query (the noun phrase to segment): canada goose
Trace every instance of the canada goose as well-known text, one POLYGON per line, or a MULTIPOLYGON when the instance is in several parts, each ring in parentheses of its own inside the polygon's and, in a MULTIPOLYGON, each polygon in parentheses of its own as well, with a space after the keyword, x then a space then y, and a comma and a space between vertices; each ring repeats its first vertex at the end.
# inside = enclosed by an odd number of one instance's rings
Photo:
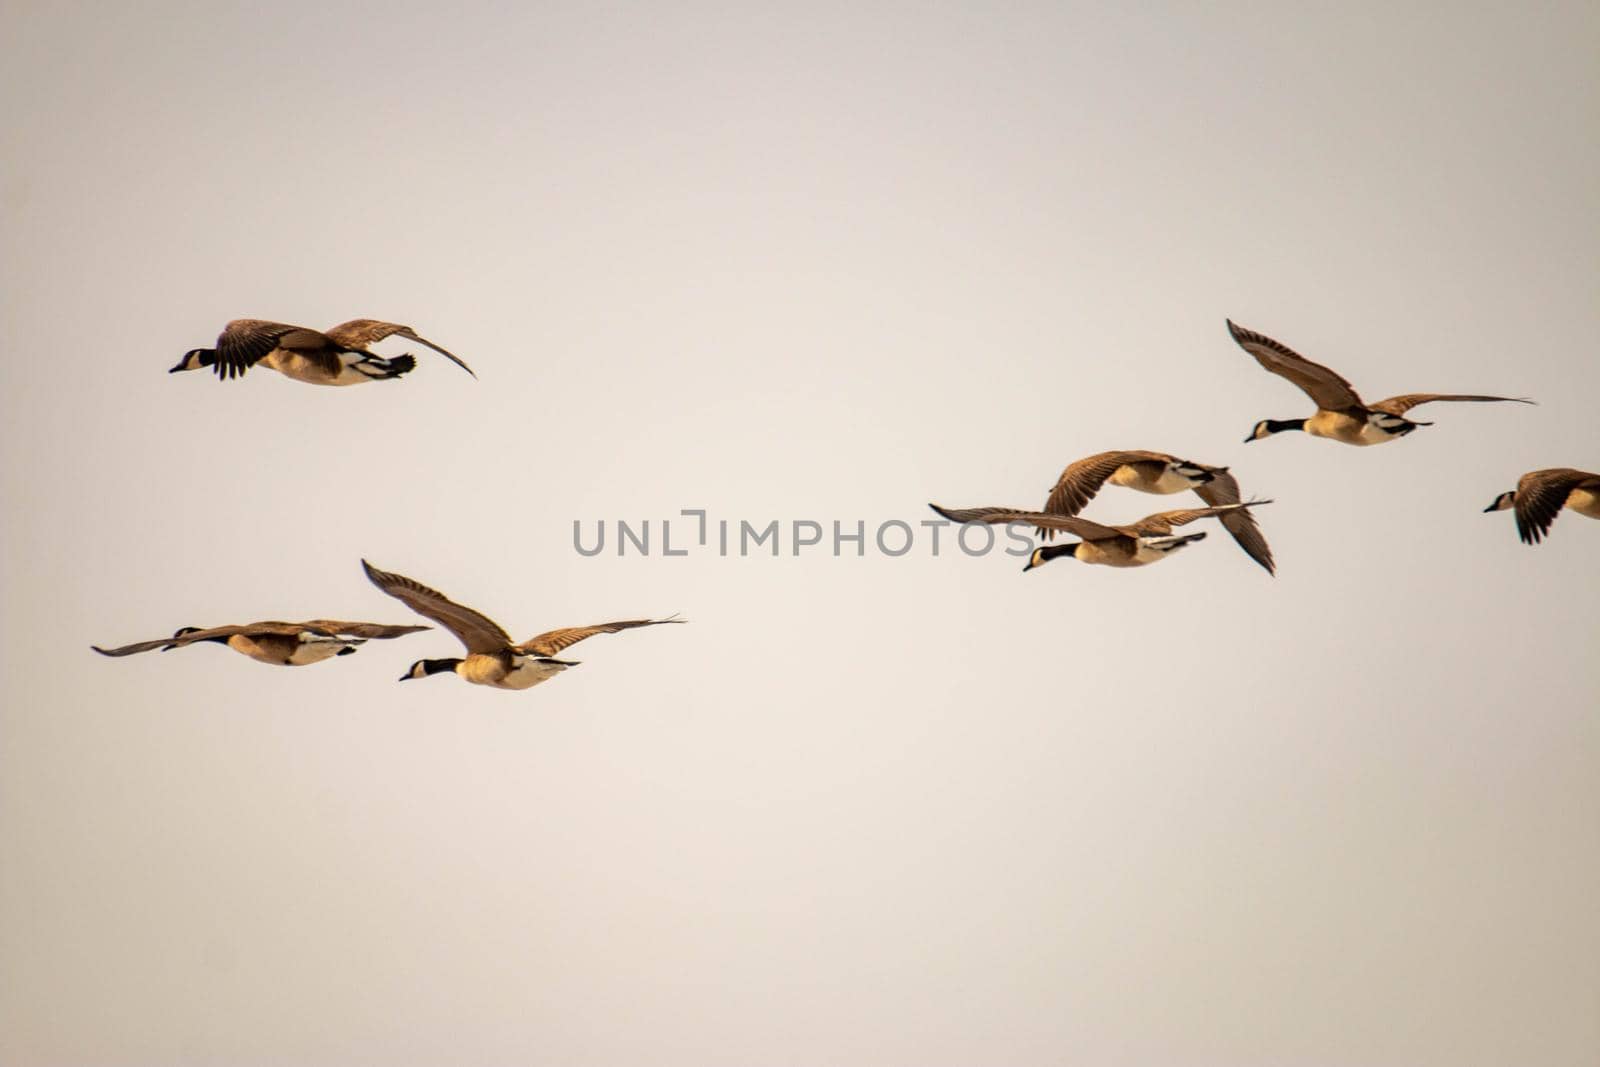
POLYGON ((1502 493, 1484 511, 1491 512, 1515 507, 1516 522, 1521 542, 1535 545, 1544 538, 1563 507, 1588 517, 1600 519, 1600 475, 1568 468, 1555 468, 1533 471, 1522 475, 1515 490, 1502 493))
POLYGON ((390 639, 431 628, 419 625, 394 625, 326 620, 314 620, 300 623, 272 621, 204 629, 184 626, 170 638, 145 641, 110 649, 91 646, 93 650, 107 656, 120 657, 160 648, 164 651, 203 642, 219 643, 260 662, 280 666, 301 666, 352 653, 368 639, 390 639))
POLYGON ((1370 405, 1364 404, 1350 383, 1332 370, 1308 360, 1271 338, 1242 328, 1227 319, 1230 336, 1265 369, 1289 380, 1307 394, 1319 407, 1312 417, 1295 420, 1260 420, 1245 440, 1246 444, 1287 430, 1302 430, 1311 435, 1358 446, 1381 444, 1410 433, 1419 426, 1432 424, 1405 419, 1403 414, 1415 406, 1436 401, 1509 402, 1534 403, 1529 399, 1484 395, 1419 393, 1398 395, 1370 405))
POLYGON ((1157 562, 1173 552, 1206 536, 1205 532, 1173 537, 1172 529, 1206 517, 1217 516, 1272 502, 1267 500, 1155 513, 1128 525, 1106 526, 1083 518, 997 507, 949 509, 933 504, 929 506, 943 517, 960 523, 979 522, 992 524, 1027 523, 1039 528, 1066 531, 1082 538, 1081 542, 1041 547, 1034 550, 1024 571, 1030 570, 1060 556, 1069 556, 1082 562, 1117 567, 1135 567, 1157 562))
POLYGON ((395 335, 418 342, 443 355, 475 377, 474 372, 458 357, 416 334, 410 327, 369 319, 355 319, 323 332, 298 326, 250 319, 231 320, 218 338, 214 349, 192 349, 168 373, 212 367, 220 379, 232 379, 259 363, 297 381, 321 385, 341 386, 400 377, 414 368, 416 361, 409 353, 386 359, 366 351, 367 346, 395 335))
MULTIPOLYGON (((1237 504, 1241 499, 1238 483, 1227 467, 1214 467, 1182 459, 1166 453, 1140 450, 1118 450, 1099 453, 1068 464, 1052 489, 1043 510, 1050 515, 1076 516, 1106 483, 1155 494, 1172 494, 1191 489, 1209 506, 1237 504)), ((1271 574, 1276 572, 1272 553, 1250 510, 1243 509, 1220 514, 1220 521, 1246 553, 1271 574)), ((1053 537, 1055 530, 1041 529, 1040 533, 1047 541, 1053 537)))
POLYGON ((469 654, 465 657, 416 660, 399 681, 421 678, 451 670, 470 683, 514 690, 527 689, 578 663, 554 658, 561 651, 591 636, 665 623, 683 622, 676 618, 628 620, 552 630, 515 645, 501 627, 481 613, 453 602, 442 594, 407 577, 377 569, 363 559, 362 564, 369 579, 384 592, 404 602, 409 608, 445 627, 461 641, 469 654))

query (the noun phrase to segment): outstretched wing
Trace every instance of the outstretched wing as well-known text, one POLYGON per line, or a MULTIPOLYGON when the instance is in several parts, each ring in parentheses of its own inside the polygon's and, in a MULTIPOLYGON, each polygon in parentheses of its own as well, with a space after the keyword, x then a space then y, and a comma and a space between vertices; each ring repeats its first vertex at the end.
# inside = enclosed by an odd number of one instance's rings
MULTIPOLYGON (((1275 565, 1270 548, 1252 513, 1247 508, 1224 512, 1218 519, 1241 548, 1270 574, 1275 574, 1275 565)), ((1214 472, 1212 481, 1196 487, 1195 492, 1207 505, 1217 506, 1239 504, 1241 499, 1236 479, 1229 471, 1219 470, 1214 472)))
POLYGON ((930 503, 930 508, 943 517, 959 523, 974 522, 992 524, 1025 523, 1041 529, 1064 531, 1087 540, 1102 540, 1126 535, 1121 531, 1075 516, 1064 516, 1004 507, 980 507, 964 509, 950 509, 930 503))
POLYGON ((1520 538, 1525 544, 1537 544, 1543 539, 1564 506, 1570 491, 1580 486, 1600 490, 1600 475, 1572 469, 1558 468, 1530 472, 1520 477, 1514 499, 1515 515, 1520 538))
POLYGON ((261 320, 241 319, 229 322, 217 340, 214 370, 219 378, 229 379, 239 376, 275 349, 282 348, 317 362, 331 373, 337 373, 340 367, 336 344, 325 335, 313 329, 261 320))
POLYGON ((1130 527, 1139 536, 1165 536, 1170 534, 1173 528, 1182 526, 1203 518, 1239 511, 1255 506, 1273 502, 1268 500, 1246 502, 1193 509, 1183 509, 1156 513, 1145 517, 1130 527))
POLYGON ((90 645, 91 649, 104 656, 120 657, 144 652, 167 645, 176 643, 172 638, 158 640, 138 642, 131 644, 108 649, 95 645, 90 645))
POLYGON ((614 633, 630 629, 669 623, 682 623, 686 621, 675 617, 658 620, 644 619, 617 621, 587 626, 557 629, 535 636, 517 647, 526 654, 550 657, 556 655, 565 649, 594 635, 614 633))
POLYGON ((1227 319, 1229 333, 1239 346, 1252 355, 1264 369, 1283 377, 1299 387, 1323 410, 1340 411, 1362 407, 1362 402, 1351 384, 1331 369, 1306 359, 1286 346, 1264 335, 1242 328, 1227 319))
POLYGON ((1119 450, 1099 453, 1073 462, 1065 468, 1052 489, 1044 509, 1046 513, 1062 515, 1076 515, 1090 502, 1104 483, 1116 470, 1124 465, 1145 462, 1164 464, 1172 461, 1174 457, 1163 453, 1140 450, 1119 450))
POLYGON ((480 613, 452 601, 441 593, 405 576, 379 570, 363 559, 363 567, 369 579, 382 591, 400 600, 417 613, 442 625, 456 636, 471 654, 498 652, 512 645, 509 636, 499 625, 480 613))
POLYGON ((1518 402, 1530 404, 1535 402, 1527 398, 1512 398, 1487 395, 1415 393, 1395 396, 1370 405, 1370 410, 1400 416, 1412 408, 1419 405, 1439 401, 1470 402, 1518 402))
POLYGON ((417 342, 448 358, 472 376, 477 377, 468 365, 452 353, 415 333, 410 327, 371 319, 356 319, 339 325, 327 331, 327 335, 338 343, 349 348, 364 350, 370 345, 394 335, 400 336, 417 342))
POLYGON ((352 637, 364 640, 371 639, 391 639, 432 628, 424 625, 395 625, 319 619, 303 623, 301 628, 327 633, 331 635, 352 637))
POLYGON ((126 656, 165 647, 182 647, 197 641, 202 641, 244 633, 249 627, 234 625, 197 630, 178 636, 139 642, 109 649, 91 645, 93 650, 103 655, 114 657, 126 656))

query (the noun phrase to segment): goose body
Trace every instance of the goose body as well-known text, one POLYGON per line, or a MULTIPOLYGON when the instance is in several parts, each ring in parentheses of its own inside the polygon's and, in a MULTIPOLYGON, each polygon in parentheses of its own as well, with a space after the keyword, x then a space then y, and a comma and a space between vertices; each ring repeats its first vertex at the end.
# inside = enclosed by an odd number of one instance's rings
POLYGON ((414 357, 407 356, 386 359, 358 351, 332 351, 333 361, 319 353, 315 356, 280 347, 274 349, 258 361, 257 365, 276 371, 288 378, 309 384, 336 386, 347 386, 397 378, 415 367, 414 357))
POLYGON ((1528 472, 1521 477, 1515 490, 1502 493, 1486 508, 1485 512, 1514 509, 1519 536, 1524 544, 1537 544, 1548 534, 1551 526, 1562 510, 1570 510, 1590 518, 1600 519, 1600 474, 1568 468, 1555 468, 1528 472))
POLYGON ((242 319, 229 322, 218 338, 214 349, 191 349, 170 372, 212 368, 219 379, 232 379, 260 364, 296 381, 318 385, 345 386, 400 377, 414 368, 417 360, 409 353, 385 359, 368 351, 368 346, 395 335, 413 340, 447 357, 470 374, 474 373, 465 363, 451 353, 416 334, 409 326, 359 318, 324 331, 262 320, 242 319))
POLYGON ((681 621, 673 618, 625 620, 549 631, 515 644, 503 628, 481 613, 452 601, 441 593, 405 576, 380 570, 363 559, 362 564, 369 579, 381 590, 453 633, 466 648, 465 657, 417 660, 399 680, 404 681, 450 672, 472 684, 512 690, 529 689, 578 663, 555 657, 566 648, 597 634, 681 621))
POLYGON ((139 642, 110 649, 90 646, 102 655, 120 657, 157 649, 169 650, 199 643, 218 643, 259 662, 277 666, 302 666, 353 653, 368 639, 389 639, 429 629, 419 625, 404 626, 327 620, 314 620, 301 623, 271 621, 203 629, 188 627, 178 630, 172 637, 139 642))
POLYGON ((1131 537, 1083 541, 1075 544, 1048 547, 1036 551, 1025 569, 1030 569, 1060 555, 1067 555, 1083 563, 1119 567, 1137 567, 1160 561, 1173 552, 1205 538, 1205 532, 1197 532, 1186 536, 1158 538, 1131 537), (1066 549, 1062 552, 1051 552, 1050 548, 1066 549))
POLYGON ((464 658, 454 669, 455 673, 470 683, 491 686, 504 689, 519 690, 530 688, 575 665, 576 661, 565 661, 548 657, 506 653, 499 655, 474 655, 464 658))
POLYGON ((1361 417, 1349 412, 1320 411, 1305 420, 1302 428, 1309 435, 1359 447, 1383 444, 1408 434, 1424 423, 1417 423, 1400 417, 1372 411, 1361 417))
POLYGON ((257 636, 233 635, 225 640, 229 648, 259 662, 284 666, 302 666, 319 662, 337 655, 354 653, 361 642, 319 635, 306 631, 292 637, 280 635, 263 635, 257 636))
POLYGON ((1105 480, 1110 484, 1154 494, 1168 495, 1192 489, 1210 480, 1209 474, 1197 477, 1173 464, 1164 463, 1159 470, 1148 470, 1142 465, 1122 464, 1105 480))
MULTIPOLYGON (((1094 454, 1067 465, 1046 500, 1045 513, 1066 516, 1076 515, 1092 500, 1102 486, 1107 484, 1165 496, 1192 489, 1208 506, 1224 506, 1241 502, 1239 485, 1227 467, 1210 466, 1161 452, 1138 450, 1115 450, 1094 454)), ((1240 548, 1271 574, 1276 569, 1269 545, 1248 508, 1225 511, 1218 517, 1240 548)), ((1048 541, 1056 532, 1046 527, 1039 532, 1048 541)))
POLYGON ((1245 443, 1290 430, 1302 430, 1309 435, 1360 447, 1382 444, 1400 438, 1429 423, 1410 420, 1404 416, 1413 407, 1432 402, 1533 402, 1527 399, 1489 395, 1420 393, 1399 395, 1366 405, 1348 381, 1330 369, 1306 359, 1283 344, 1261 334, 1243 328, 1228 320, 1228 332, 1237 344, 1256 359, 1263 368, 1295 384, 1317 404, 1317 411, 1307 418, 1286 420, 1264 419, 1257 423, 1245 443))
POLYGON ((934 504, 929 506, 943 517, 959 523, 978 522, 992 524, 1025 523, 1041 529, 1067 532, 1082 538, 1079 542, 1041 547, 1034 550, 1024 570, 1030 570, 1056 558, 1068 556, 1084 563, 1124 568, 1143 566, 1160 561, 1176 551, 1203 539, 1205 532, 1174 536, 1173 529, 1207 517, 1221 516, 1271 502, 1266 500, 1156 513, 1128 525, 1108 526, 1078 517, 999 507, 951 509, 934 504))

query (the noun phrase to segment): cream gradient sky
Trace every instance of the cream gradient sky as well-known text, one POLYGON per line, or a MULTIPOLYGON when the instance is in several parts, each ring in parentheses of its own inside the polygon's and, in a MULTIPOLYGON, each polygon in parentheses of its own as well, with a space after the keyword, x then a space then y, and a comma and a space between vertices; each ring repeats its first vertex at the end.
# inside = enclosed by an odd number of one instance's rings
MULTIPOLYGON (((22 4, 0 7, 4 603, 0 745, 0 1061, 9 1064, 1153 1064, 1590 1065, 1600 1059, 1600 525, 1569 514, 1537 550, 1483 506, 1532 467, 1598 467, 1600 16, 1593 5, 1144 5, 648 5, 22 4), (1037 505, 1066 461, 1115 447, 1162 449, 1236 470, 1280 559, 1274 581, 1220 535, 1143 572, 1054 564, 1025 576, 1011 557, 581 558, 571 548, 572 520, 663 518, 696 506, 730 519, 922 520, 926 503, 1037 505), (485 610, 519 637, 557 626, 681 610, 692 625, 593 639, 576 669, 527 694, 395 679, 413 658, 455 654, 448 634, 424 633, 308 669, 270 670, 215 647, 107 661, 86 648, 226 622, 325 615, 411 622, 360 575, 362 555, 485 610), (405 321, 473 363, 478 382, 427 352, 402 382, 320 391, 260 370, 235 383, 164 371, 235 316, 326 326, 359 315, 405 321), (1371 398, 1420 389, 1533 395, 1541 405, 1438 405, 1433 426, 1387 448, 1356 450, 1292 435, 1241 445, 1256 418, 1308 415, 1308 401, 1229 342, 1225 315, 1334 365, 1371 398)), ((1088 513, 1126 522, 1168 502, 1116 490, 1088 513)))

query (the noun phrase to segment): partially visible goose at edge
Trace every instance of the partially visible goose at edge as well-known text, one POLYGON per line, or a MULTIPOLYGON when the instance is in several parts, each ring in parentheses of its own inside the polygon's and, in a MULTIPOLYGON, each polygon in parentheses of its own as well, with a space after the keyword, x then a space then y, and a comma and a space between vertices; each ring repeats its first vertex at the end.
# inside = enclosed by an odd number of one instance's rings
POLYGON ((468 653, 464 658, 421 659, 413 663, 399 681, 417 679, 449 671, 470 683, 512 690, 527 689, 578 663, 555 658, 561 651, 593 635, 667 623, 684 622, 676 618, 627 620, 552 630, 516 645, 498 624, 476 611, 454 602, 441 593, 404 576, 380 570, 363 559, 362 566, 373 584, 420 614, 440 624, 460 640, 468 653))
POLYGON ((217 642, 261 663, 280 666, 304 666, 336 656, 352 654, 368 639, 390 639, 429 629, 422 625, 395 625, 327 620, 313 620, 306 622, 268 621, 203 629, 192 627, 180 628, 172 637, 139 642, 111 649, 92 646, 93 650, 107 656, 118 657, 140 653, 159 648, 165 651, 198 643, 217 642))
POLYGON ((993 524, 1026 523, 1039 528, 1065 531, 1083 539, 1076 543, 1041 547, 1034 550, 1024 571, 1030 570, 1058 557, 1067 556, 1085 563, 1119 567, 1136 567, 1158 562, 1173 552, 1205 538, 1204 532, 1172 537, 1172 529, 1203 518, 1222 515, 1273 502, 1261 500, 1205 508, 1177 510, 1152 514, 1129 525, 1107 526, 1082 518, 998 507, 950 509, 934 504, 929 505, 936 513, 957 523, 977 522, 993 524))
POLYGON ((1484 510, 1490 512, 1514 508, 1517 528, 1522 543, 1538 544, 1549 532, 1551 526, 1563 508, 1600 520, 1600 474, 1567 468, 1553 468, 1533 471, 1522 475, 1515 490, 1502 493, 1484 510))
POLYGON ((1431 423, 1409 420, 1403 415, 1414 406, 1441 401, 1468 402, 1509 402, 1534 403, 1529 399, 1488 395, 1420 393, 1398 395, 1369 405, 1364 403, 1349 382, 1330 369, 1306 359, 1275 340, 1243 328, 1227 320, 1228 331, 1237 344, 1256 359, 1263 368, 1294 383, 1317 404, 1318 409, 1310 418, 1285 420, 1263 419, 1256 424, 1245 443, 1291 429, 1351 445, 1364 446, 1386 443, 1431 423))
MULTIPOLYGON (((1096 454, 1068 464, 1049 494, 1044 510, 1047 514, 1073 516, 1081 512, 1105 483, 1154 494, 1172 494, 1192 489, 1207 505, 1217 506, 1241 503, 1239 485, 1227 467, 1213 467, 1160 452, 1137 450, 1115 450, 1096 454)), ((1252 514, 1247 508, 1222 513, 1219 519, 1241 548, 1270 574, 1276 573, 1272 553, 1252 514)), ((1041 529, 1040 533, 1047 541, 1053 537, 1055 530, 1041 529)))
POLYGON ((387 358, 370 353, 366 347, 394 335, 407 338, 440 353, 475 377, 470 367, 452 353, 416 334, 410 327, 371 319, 355 319, 323 332, 299 326, 249 319, 229 321, 213 349, 191 349, 169 373, 212 367, 219 379, 234 379, 259 363, 292 379, 310 384, 343 386, 396 378, 414 369, 417 360, 409 353, 387 358))

